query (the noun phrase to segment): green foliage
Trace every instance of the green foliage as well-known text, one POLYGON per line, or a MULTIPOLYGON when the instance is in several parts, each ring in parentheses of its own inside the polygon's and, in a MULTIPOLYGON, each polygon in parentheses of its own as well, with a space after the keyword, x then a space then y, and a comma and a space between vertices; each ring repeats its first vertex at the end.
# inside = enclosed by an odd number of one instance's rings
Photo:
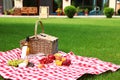
POLYGON ((103 11, 107 18, 112 18, 112 17, 114 13, 114 9, 112 8, 107 7, 103 9, 105 10, 103 11))
POLYGON ((10 9, 5 11, 4 12, 5 15, 10 15, 14 14, 14 9, 10 9))
POLYGON ((23 0, 23 6, 34 7, 38 5, 38 4, 37 0, 23 0))
POLYGON ((76 8, 73 6, 66 6, 64 10, 65 14, 69 17, 67 18, 73 18, 73 17, 76 12, 76 8))
POLYGON ((60 8, 59 7, 56 11, 56 13, 60 13, 61 14, 62 13, 62 9, 60 8))
POLYGON ((120 9, 118 9, 118 15, 120 15, 120 9))
POLYGON ((84 11, 87 12, 89 11, 88 8, 85 8, 84 11))
POLYGON ((103 8, 104 7, 103 9, 107 7, 109 7, 109 2, 108 1, 104 4, 103 8))
POLYGON ((76 8, 76 13, 84 12, 84 9, 82 9, 79 7, 76 8))
POLYGON ((0 76, 0 80, 6 80, 1 76, 0 76))
POLYGON ((55 0, 56 4, 57 2, 58 8, 60 8, 62 7, 62 1, 60 0, 55 0))
POLYGON ((80 11, 80 7, 77 7, 76 10, 77 13, 81 12, 80 11))

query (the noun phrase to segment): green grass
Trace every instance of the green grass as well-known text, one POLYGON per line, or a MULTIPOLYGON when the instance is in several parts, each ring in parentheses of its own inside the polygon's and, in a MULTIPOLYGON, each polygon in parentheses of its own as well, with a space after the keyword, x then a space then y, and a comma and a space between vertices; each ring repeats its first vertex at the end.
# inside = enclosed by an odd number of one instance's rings
MULTIPOLYGON (((43 22, 45 30, 45 33, 55 36, 57 36, 59 39, 59 50, 61 50, 67 53, 71 51, 72 51, 77 55, 91 57, 95 57, 100 59, 106 61, 112 62, 116 64, 120 64, 120 19, 118 18, 107 19, 105 18, 101 18, 95 19, 97 18, 76 18, 72 19, 64 18, 51 18, 47 19, 41 19, 42 23, 43 22)), ((35 21, 39 19, 37 18, 0 18, 0 51, 4 51, 9 50, 14 48, 19 47, 19 41, 29 35, 34 35, 34 31, 35 21)), ((120 75, 120 70, 118 71, 113 73, 109 72, 96 76, 88 76, 81 80, 119 80, 120 78, 119 73, 120 75)), ((42 32, 41 31, 41 29, 39 26, 38 28, 38 33, 42 32)))

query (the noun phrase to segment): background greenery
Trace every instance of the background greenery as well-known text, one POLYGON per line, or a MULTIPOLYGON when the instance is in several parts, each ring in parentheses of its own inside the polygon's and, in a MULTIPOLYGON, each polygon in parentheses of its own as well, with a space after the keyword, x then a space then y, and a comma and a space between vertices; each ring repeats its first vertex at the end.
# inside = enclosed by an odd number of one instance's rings
MULTIPOLYGON (((94 19, 96 18, 75 18, 71 19, 65 18, 50 18, 46 19, 41 19, 42 23, 43 22, 45 30, 45 33, 55 36, 57 36, 59 39, 59 50, 63 51, 67 53, 71 51, 72 51, 77 55, 91 57, 95 57, 105 61, 113 62, 114 63, 120 65, 120 24, 120 19, 118 18, 114 18, 110 19, 102 18, 94 19)), ((0 51, 5 51, 13 49, 19 47, 19 41, 29 35, 34 35, 34 31, 35 21, 39 19, 37 18, 0 18, 0 51)), ((120 75, 120 70, 117 71, 113 73, 111 72, 103 73, 105 74, 91 76, 91 75, 83 77, 81 80, 119 80, 120 78, 119 73, 120 75)), ((39 26, 38 28, 38 33, 42 32, 41 31, 41 29, 39 26)))

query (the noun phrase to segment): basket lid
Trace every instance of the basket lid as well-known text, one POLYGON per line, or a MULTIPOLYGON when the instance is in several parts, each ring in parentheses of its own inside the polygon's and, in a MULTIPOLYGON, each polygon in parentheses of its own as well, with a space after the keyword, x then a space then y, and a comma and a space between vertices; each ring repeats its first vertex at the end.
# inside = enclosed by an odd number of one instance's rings
POLYGON ((38 33, 38 37, 46 40, 53 41, 57 40, 58 38, 54 36, 49 35, 44 33, 40 33, 39 35, 38 33))
MULTIPOLYGON (((58 40, 58 38, 54 36, 49 35, 44 33, 41 33, 37 35, 38 40, 39 39, 42 39, 50 41, 54 41, 58 40)), ((29 38, 34 38, 36 36, 32 36, 29 38)))

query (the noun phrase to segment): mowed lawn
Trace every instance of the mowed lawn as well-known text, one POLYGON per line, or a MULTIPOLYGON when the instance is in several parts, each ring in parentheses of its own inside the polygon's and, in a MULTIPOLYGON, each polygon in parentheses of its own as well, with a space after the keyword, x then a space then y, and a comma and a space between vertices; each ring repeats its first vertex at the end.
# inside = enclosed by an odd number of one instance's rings
MULTIPOLYGON (((41 20, 43 23, 45 31, 45 33, 55 36, 59 38, 59 45, 58 47, 60 51, 63 51, 67 53, 71 51, 72 51, 77 55, 89 57, 93 57, 101 59, 101 60, 111 62, 120 65, 120 19, 118 18, 107 19, 105 18, 75 18, 71 19, 65 18, 49 18, 47 19, 41 19, 41 20)), ((38 20, 38 18, 0 18, 0 51, 5 51, 20 47, 19 46, 19 42, 27 36, 31 36, 34 35, 34 28, 36 20, 38 20)), ((115 72, 107 72, 100 75, 94 76, 87 76, 78 80, 119 80, 120 78, 120 70, 119 70, 115 72)), ((38 33, 42 32, 41 31, 41 27, 39 25, 38 27, 38 33)))

